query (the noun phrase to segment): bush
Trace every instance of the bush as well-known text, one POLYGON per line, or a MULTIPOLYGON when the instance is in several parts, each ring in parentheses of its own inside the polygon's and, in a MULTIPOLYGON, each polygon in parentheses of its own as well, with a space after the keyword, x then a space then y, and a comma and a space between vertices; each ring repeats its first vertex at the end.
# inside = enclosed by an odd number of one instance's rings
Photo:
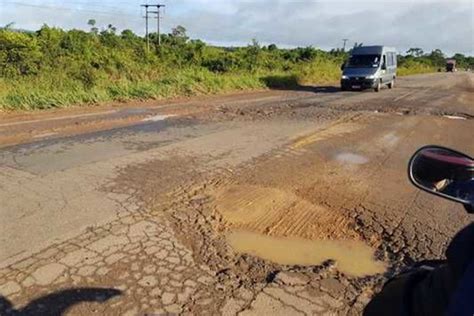
POLYGON ((341 73, 340 68, 340 62, 338 62, 334 59, 324 59, 319 57, 310 62, 301 64, 296 67, 295 73, 299 84, 310 84, 319 83, 323 84, 328 83, 332 83, 338 81, 340 78, 341 73))
POLYGON ((437 71, 437 67, 434 66, 427 62, 422 62, 414 60, 409 60, 403 63, 402 63, 398 69, 398 75, 401 76, 426 73, 435 72, 437 71))
MULTIPOLYGON (((151 47, 148 52, 145 40, 128 29, 117 35, 114 26, 110 25, 101 33, 96 26, 89 32, 74 30, 66 31, 45 26, 35 33, 19 32, 7 29, 0 29, 0 109, 40 109, 115 100, 122 100, 172 97, 182 95, 210 94, 236 90, 270 88, 294 88, 299 85, 336 83, 340 75, 339 67, 348 54, 337 49, 327 52, 311 47, 291 49, 279 49, 276 45, 262 46, 254 39, 248 47, 226 48, 209 46, 198 40, 189 40, 183 27, 176 27, 171 34, 163 34, 161 38, 162 45, 158 47, 156 34, 150 34, 151 47)), ((435 64, 442 62, 442 53, 436 49, 430 54, 417 57, 400 56, 400 75, 435 71, 435 64)), ((472 63, 472 58, 457 54, 456 58, 465 65, 472 63)))
POLYGON ((20 76, 25 76, 35 74, 38 72, 42 57, 43 57, 35 37, 28 34, 12 32, 7 30, 0 30, 0 77, 9 78, 20 76))

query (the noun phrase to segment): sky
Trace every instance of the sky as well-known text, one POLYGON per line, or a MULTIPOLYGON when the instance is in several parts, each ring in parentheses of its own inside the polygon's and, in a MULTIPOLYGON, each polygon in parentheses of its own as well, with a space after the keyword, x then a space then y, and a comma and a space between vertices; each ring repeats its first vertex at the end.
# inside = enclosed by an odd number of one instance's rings
MULTIPOLYGON (((164 32, 169 32, 175 25, 182 25, 187 28, 189 37, 201 39, 212 44, 231 46, 247 45, 253 38, 263 44, 274 43, 281 47, 310 46, 326 49, 342 47, 343 43, 342 39, 348 39, 348 46, 352 46, 355 42, 367 44, 378 44, 396 47, 400 53, 411 47, 419 47, 427 52, 438 48, 450 55, 456 52, 474 56, 474 0, 468 0, 267 0, 160 0, 166 6, 163 13, 162 26, 164 32)), ((98 27, 103 27, 111 23, 120 30, 130 29, 139 34, 144 34, 143 10, 139 4, 147 3, 154 4, 158 2, 147 0, 105 0, 101 1, 79 0, 0 0, 0 26, 15 22, 15 28, 35 30, 46 24, 68 29, 73 28, 88 29, 87 21, 95 18, 98 27)), ((153 32, 156 27, 156 20, 152 20, 150 27, 153 32)))

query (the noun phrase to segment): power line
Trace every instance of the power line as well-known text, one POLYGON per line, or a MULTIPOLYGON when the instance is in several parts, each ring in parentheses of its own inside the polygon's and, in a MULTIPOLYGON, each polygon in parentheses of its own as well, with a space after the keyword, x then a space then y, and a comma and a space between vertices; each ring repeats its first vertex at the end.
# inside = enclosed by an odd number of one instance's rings
POLYGON ((116 16, 118 15, 124 17, 136 19, 138 22, 138 18, 137 15, 126 14, 126 13, 118 11, 107 11, 109 12, 103 11, 93 10, 87 9, 71 8, 54 6, 38 5, 26 3, 18 2, 7 1, 6 4, 11 4, 25 7, 29 7, 43 9, 55 10, 68 11, 79 11, 84 12, 104 15, 111 16, 116 16))
MULTIPOLYGON (((69 0, 64 0, 61 5, 67 5, 75 8, 90 7, 94 7, 108 10, 112 10, 111 9, 116 12, 118 11, 113 9, 122 8, 135 8, 136 10, 136 4, 141 0, 135 0, 136 3, 132 3, 129 1, 125 2, 121 1, 114 1, 113 4, 115 5, 110 5, 99 3, 91 3, 91 1, 69 0)), ((45 5, 49 5, 47 1, 43 1, 45 5)), ((49 1, 51 2, 55 5, 55 1, 49 1)))

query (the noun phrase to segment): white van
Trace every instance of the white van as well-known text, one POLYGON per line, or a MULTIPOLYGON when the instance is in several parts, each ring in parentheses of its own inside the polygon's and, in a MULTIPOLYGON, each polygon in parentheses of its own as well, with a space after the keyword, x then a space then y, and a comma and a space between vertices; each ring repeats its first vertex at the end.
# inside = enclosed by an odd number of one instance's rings
POLYGON ((349 58, 341 68, 343 71, 341 79, 341 90, 363 89, 372 88, 378 93, 383 85, 387 85, 389 88, 393 88, 396 80, 397 62, 397 54, 394 48, 382 46, 360 46, 353 49, 349 58))

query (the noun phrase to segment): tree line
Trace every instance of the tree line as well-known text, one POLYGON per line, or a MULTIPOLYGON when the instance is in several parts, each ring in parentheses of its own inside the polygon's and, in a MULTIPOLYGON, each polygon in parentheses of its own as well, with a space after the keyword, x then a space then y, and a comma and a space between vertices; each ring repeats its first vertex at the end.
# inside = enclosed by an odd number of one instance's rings
POLYGON ((457 67, 459 68, 470 69, 474 68, 474 56, 466 56, 460 53, 457 53, 452 56, 447 56, 439 49, 435 49, 428 53, 426 53, 420 48, 409 48, 404 56, 399 56, 399 60, 401 64, 415 60, 419 62, 432 65, 436 67, 444 67, 446 63, 447 58, 456 60, 457 67))

